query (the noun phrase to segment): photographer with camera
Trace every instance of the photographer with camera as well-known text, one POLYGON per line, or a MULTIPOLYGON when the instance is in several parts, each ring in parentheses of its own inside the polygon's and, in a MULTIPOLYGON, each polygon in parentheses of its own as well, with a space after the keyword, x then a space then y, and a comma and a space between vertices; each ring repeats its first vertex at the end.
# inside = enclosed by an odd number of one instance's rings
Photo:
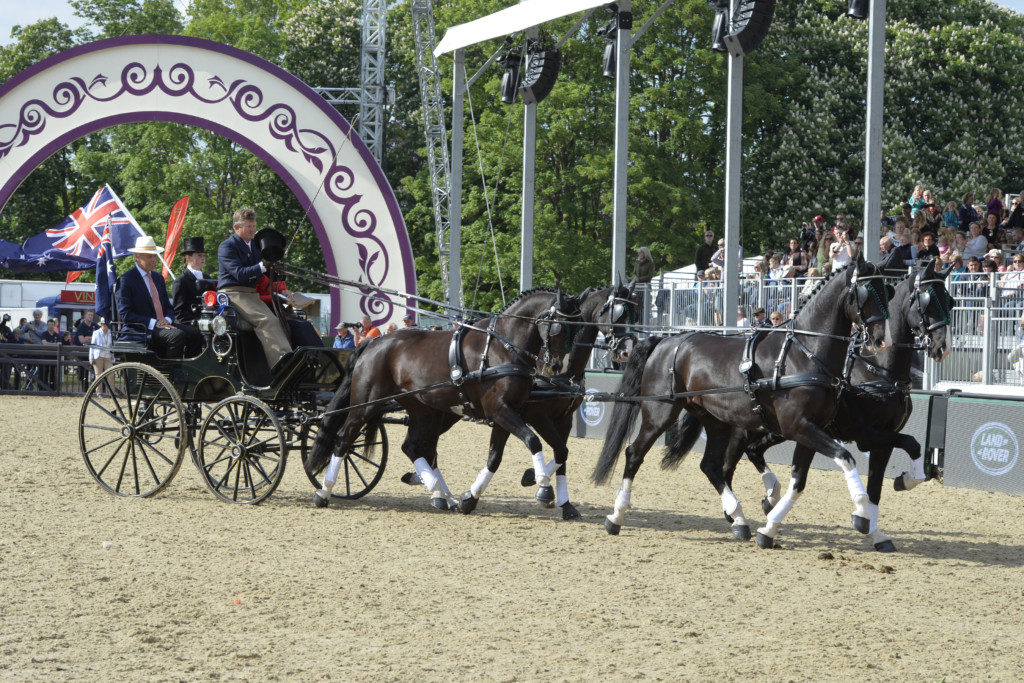
POLYGON ((338 349, 355 349, 355 339, 351 328, 355 328, 357 324, 342 322, 336 328, 338 333, 333 344, 333 348, 338 349))

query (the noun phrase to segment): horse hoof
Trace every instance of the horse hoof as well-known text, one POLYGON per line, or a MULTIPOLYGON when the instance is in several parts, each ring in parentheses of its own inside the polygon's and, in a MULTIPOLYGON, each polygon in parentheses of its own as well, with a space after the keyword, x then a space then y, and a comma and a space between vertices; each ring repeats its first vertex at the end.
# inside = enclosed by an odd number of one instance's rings
POLYGON ((893 486, 895 491, 905 491, 907 490, 904 479, 904 475, 900 475, 893 480, 893 486))
POLYGON ((870 529, 870 520, 852 513, 851 517, 854 528, 859 532, 866 535, 870 529))
POLYGON ((533 468, 529 468, 524 471, 521 480, 521 486, 526 487, 532 486, 536 484, 536 480, 535 473, 533 468))
POLYGON ((467 515, 473 512, 478 503, 478 500, 471 492, 467 491, 461 497, 459 504, 459 511, 463 514, 467 515))
POLYGON ((554 506, 554 501, 555 499, 553 487, 549 486, 539 486, 536 495, 536 499, 545 507, 549 508, 554 506))
POLYGON ((723 512, 725 518, 731 525, 734 521, 733 517, 728 514, 723 512))
POLYGON ((562 519, 567 521, 579 519, 582 516, 575 506, 573 506, 571 502, 567 502, 561 506, 562 512, 562 519))
POLYGON ((419 477, 415 472, 405 472, 400 478, 402 483, 409 485, 418 485, 422 483, 419 477))
POLYGON ((770 501, 767 496, 762 499, 762 508, 765 515, 769 514, 774 507, 770 501))
POLYGON ((610 519, 606 518, 604 524, 606 530, 609 535, 619 535, 621 529, 621 525, 613 522, 610 519))
POLYGON ((896 547, 892 540, 886 540, 875 544, 874 545, 875 550, 881 553, 894 553, 898 551, 896 547))
POLYGON ((449 505, 447 500, 443 498, 437 497, 439 498, 431 498, 431 506, 436 509, 442 511, 449 511, 449 505))
POLYGON ((751 531, 749 525, 734 525, 731 529, 733 536, 738 539, 743 541, 750 540, 751 536, 751 531))
POLYGON ((313 495, 313 502, 316 508, 325 508, 329 506, 329 499, 323 498, 319 495, 319 492, 315 492, 313 495))
POLYGON ((759 531, 756 535, 756 542, 759 547, 763 549, 769 549, 774 548, 775 544, 773 539, 759 531))

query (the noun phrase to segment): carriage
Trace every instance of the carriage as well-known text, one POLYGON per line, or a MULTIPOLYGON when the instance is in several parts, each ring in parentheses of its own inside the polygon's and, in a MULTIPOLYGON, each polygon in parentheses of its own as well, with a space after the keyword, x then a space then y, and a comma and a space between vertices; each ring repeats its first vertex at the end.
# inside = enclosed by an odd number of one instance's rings
MULTIPOLYGON (((82 403, 78 428, 81 452, 90 475, 107 491, 118 496, 151 497, 163 491, 177 474, 187 451, 207 488, 223 502, 257 504, 269 497, 282 481, 288 456, 296 451, 303 457, 315 438, 323 411, 344 377, 351 350, 299 346, 270 372, 253 328, 238 316, 224 295, 208 292, 197 325, 204 338, 203 350, 194 358, 162 359, 139 342, 115 341, 111 350, 116 364, 96 377, 87 390, 82 403)), ((388 457, 388 438, 383 425, 370 436, 358 439, 344 451, 344 474, 334 495, 344 498, 360 498, 380 482, 388 457)), ((402 417, 387 417, 384 422, 402 422, 402 417)), ((314 486, 317 472, 306 472, 314 486)))

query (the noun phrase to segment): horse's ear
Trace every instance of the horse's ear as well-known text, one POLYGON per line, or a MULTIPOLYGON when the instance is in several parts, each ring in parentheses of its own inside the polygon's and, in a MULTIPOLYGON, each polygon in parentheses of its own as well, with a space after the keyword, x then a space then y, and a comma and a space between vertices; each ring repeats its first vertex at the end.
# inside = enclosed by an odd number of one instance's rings
POLYGON ((556 301, 557 309, 560 311, 564 310, 565 300, 564 292, 559 288, 557 290, 556 301))
POLYGON ((932 259, 927 262, 922 278, 923 279, 929 279, 935 275, 935 261, 936 260, 932 259))
POLYGON ((945 280, 949 274, 953 269, 953 265, 954 264, 950 263, 937 274, 940 279, 945 280))

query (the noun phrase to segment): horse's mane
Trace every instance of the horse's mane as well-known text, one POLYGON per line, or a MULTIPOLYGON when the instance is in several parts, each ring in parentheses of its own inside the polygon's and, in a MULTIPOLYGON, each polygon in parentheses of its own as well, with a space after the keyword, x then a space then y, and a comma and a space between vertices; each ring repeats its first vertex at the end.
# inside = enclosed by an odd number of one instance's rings
POLYGON ((540 293, 544 292, 557 294, 559 290, 553 287, 547 286, 539 286, 521 292, 502 309, 499 314, 503 313, 526 297, 536 293, 540 293))

